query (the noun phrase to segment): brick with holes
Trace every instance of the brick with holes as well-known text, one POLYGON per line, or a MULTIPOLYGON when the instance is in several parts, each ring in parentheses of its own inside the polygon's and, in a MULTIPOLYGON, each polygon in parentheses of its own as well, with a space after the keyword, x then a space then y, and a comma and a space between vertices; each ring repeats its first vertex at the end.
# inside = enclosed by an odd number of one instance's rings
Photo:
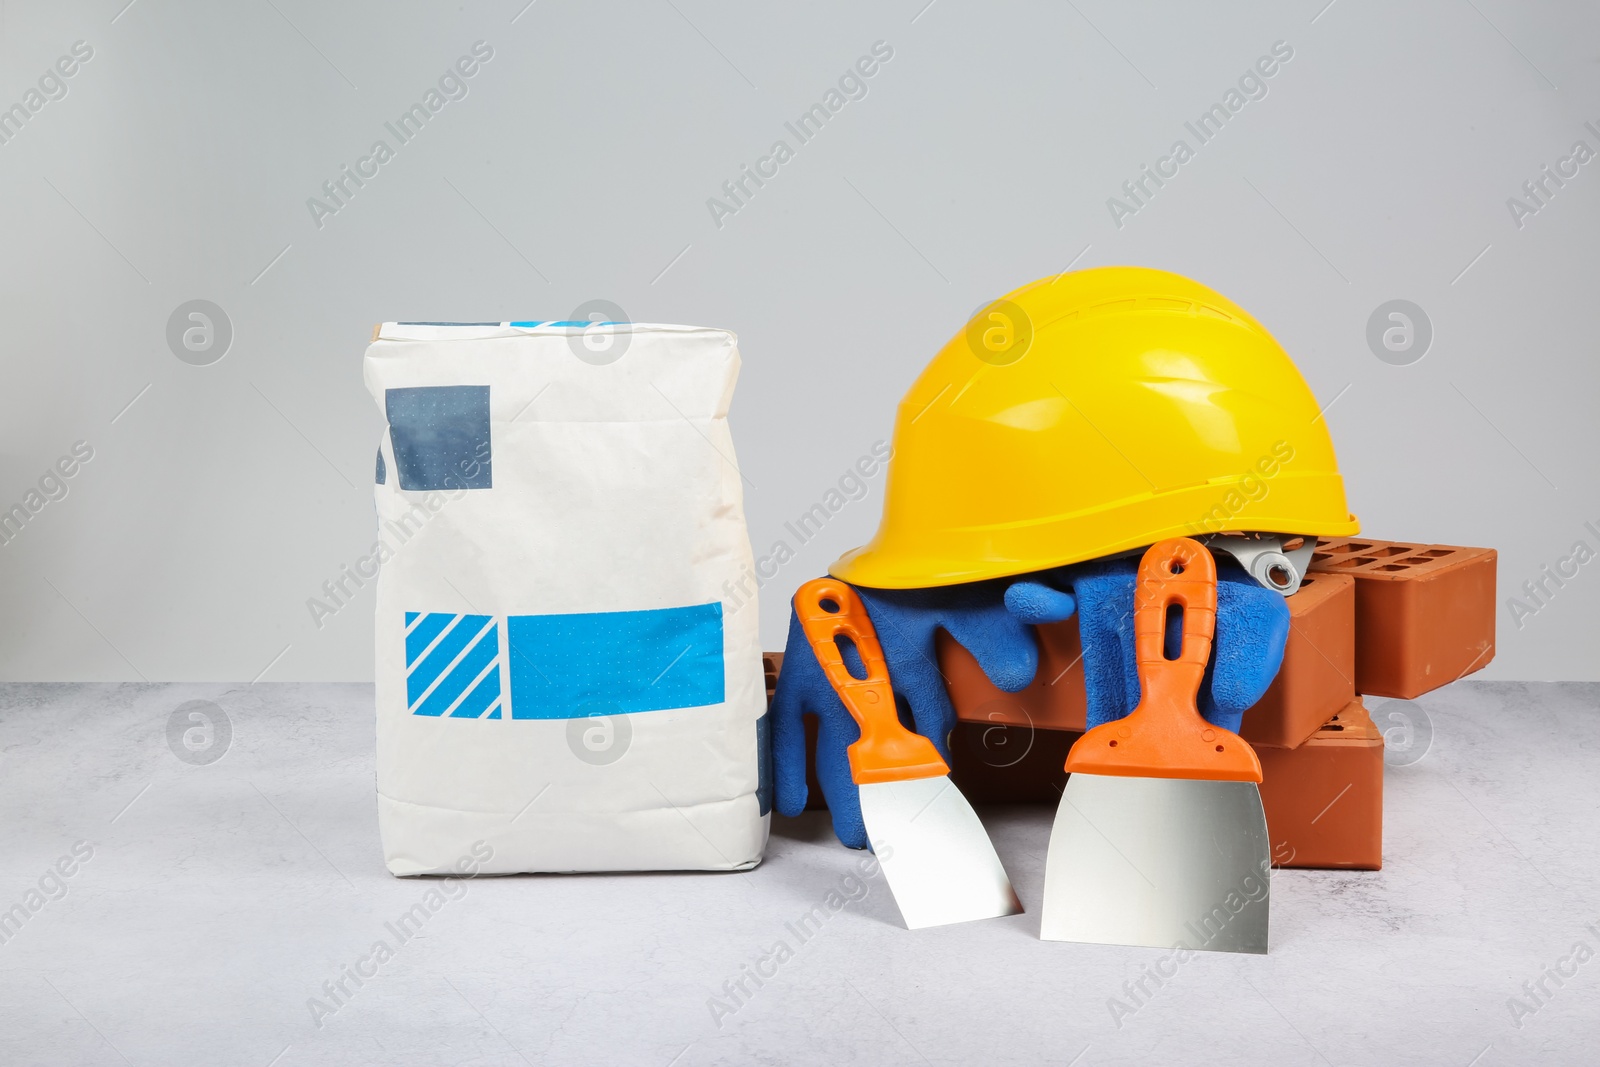
POLYGON ((1493 659, 1495 647, 1495 601, 1497 554, 1493 549, 1385 541, 1363 538, 1340 538, 1320 540, 1309 570, 1314 574, 1347 574, 1355 580, 1356 647, 1355 652, 1356 690, 1365 695, 1414 698, 1484 667, 1493 659))

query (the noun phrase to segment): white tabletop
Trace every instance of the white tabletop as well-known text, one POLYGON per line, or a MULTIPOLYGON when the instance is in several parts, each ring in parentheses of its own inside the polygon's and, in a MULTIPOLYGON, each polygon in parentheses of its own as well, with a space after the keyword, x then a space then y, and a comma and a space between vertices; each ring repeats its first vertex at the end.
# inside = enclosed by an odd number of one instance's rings
POLYGON ((1433 721, 1432 748, 1415 764, 1388 768, 1384 870, 1374 872, 1278 871, 1272 878, 1272 952, 1264 957, 1203 953, 1159 985, 1143 975, 1163 952, 1038 942, 1038 907, 1051 811, 1002 807, 982 812, 1028 912, 1013 918, 907 932, 880 877, 853 881, 860 855, 837 845, 823 815, 776 822, 766 861, 749 873, 518 877, 475 880, 442 897, 437 880, 395 880, 383 870, 375 826, 372 689, 356 685, 8 686, 0 689, 0 911, 20 904, 27 917, 0 928, 0 1063, 15 1064, 407 1065, 412 1064, 1108 1064, 1594 1064, 1600 1021, 1600 861, 1600 686, 1461 682, 1420 701, 1433 721), (226 755, 207 766, 180 762, 167 743, 168 718, 182 702, 211 699, 227 713, 233 733, 226 755), (382 939, 398 946, 361 984, 342 976, 382 939), (416 934, 400 944, 386 924, 427 902, 437 905, 416 934), (827 918, 800 929, 798 919, 819 906, 827 918))

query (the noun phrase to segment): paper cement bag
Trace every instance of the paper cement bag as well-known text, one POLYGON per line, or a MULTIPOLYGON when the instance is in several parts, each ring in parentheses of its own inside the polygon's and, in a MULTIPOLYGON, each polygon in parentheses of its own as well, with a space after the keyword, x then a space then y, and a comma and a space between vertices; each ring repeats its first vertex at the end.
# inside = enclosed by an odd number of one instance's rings
POLYGON ((375 494, 383 562, 376 593, 377 786, 380 829, 387 868, 396 875, 445 873, 481 842, 493 850, 487 873, 748 868, 762 857, 769 817, 765 701, 755 600, 733 591, 752 569, 739 474, 726 418, 740 363, 734 335, 726 331, 673 325, 552 323, 448 324, 387 323, 378 328, 364 360, 365 381, 387 422, 377 458, 375 494))

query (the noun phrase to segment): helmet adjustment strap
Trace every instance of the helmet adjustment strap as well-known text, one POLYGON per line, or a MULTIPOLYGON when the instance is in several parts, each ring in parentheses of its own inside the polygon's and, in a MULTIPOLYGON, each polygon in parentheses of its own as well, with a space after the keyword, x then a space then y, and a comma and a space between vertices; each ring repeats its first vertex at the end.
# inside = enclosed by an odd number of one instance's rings
POLYGON ((1211 549, 1228 553, 1261 585, 1287 597, 1297 591, 1304 578, 1318 539, 1310 535, 1299 538, 1303 543, 1291 550, 1285 551, 1284 545, 1295 539, 1293 535, 1252 533, 1248 534, 1218 534, 1199 538, 1211 549))

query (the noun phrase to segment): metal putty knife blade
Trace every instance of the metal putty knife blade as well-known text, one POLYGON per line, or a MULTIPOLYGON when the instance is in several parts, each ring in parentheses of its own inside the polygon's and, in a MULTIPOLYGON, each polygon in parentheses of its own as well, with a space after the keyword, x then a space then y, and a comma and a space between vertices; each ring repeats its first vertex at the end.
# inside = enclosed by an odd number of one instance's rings
POLYGON ((1074 773, 1064 789, 1049 846, 1041 930, 1042 939, 1091 943, 1265 954, 1269 948, 1270 842, 1258 787, 1252 782, 1132 777, 1074 773))
POLYGON ((1023 910, 985 829, 968 801, 946 775, 899 781, 862 784, 859 788, 862 814, 867 833, 907 927, 913 929, 1016 914, 1023 910))

